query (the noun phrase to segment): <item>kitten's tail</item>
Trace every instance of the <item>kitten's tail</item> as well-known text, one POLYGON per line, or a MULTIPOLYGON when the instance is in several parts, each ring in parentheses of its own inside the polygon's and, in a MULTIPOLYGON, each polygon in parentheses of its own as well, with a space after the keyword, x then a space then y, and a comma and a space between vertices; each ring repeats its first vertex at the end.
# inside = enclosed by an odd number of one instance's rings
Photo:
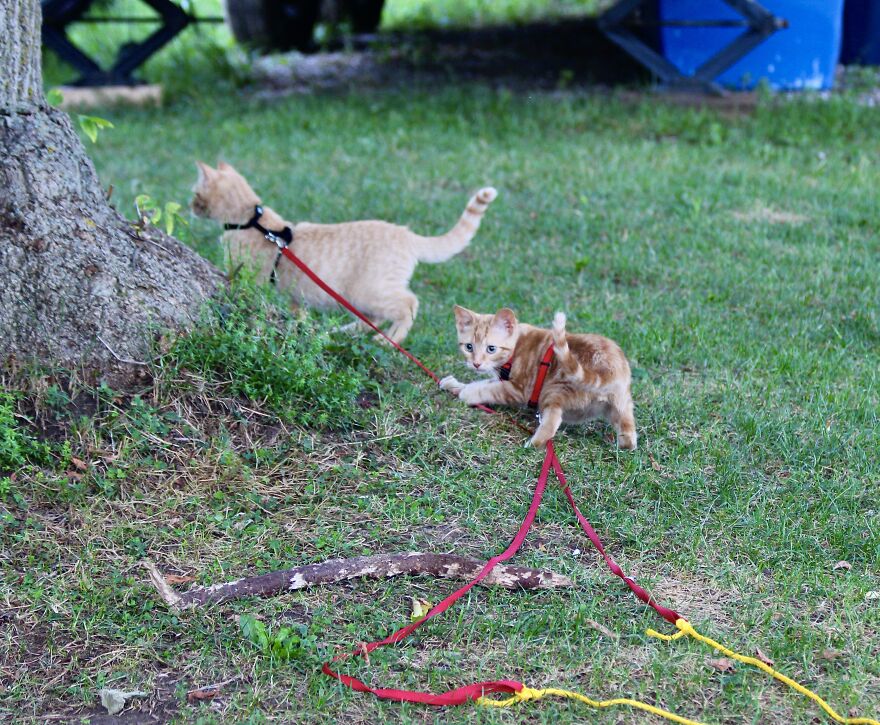
POLYGON ((435 237, 418 237, 417 253, 419 261, 431 263, 445 262, 466 248, 479 228, 482 217, 489 205, 497 196, 497 191, 492 187, 487 187, 478 191, 469 201, 462 215, 456 224, 450 231, 443 235, 435 237))
POLYGON ((563 371, 568 375, 583 377, 584 372, 579 362, 570 352, 566 336, 565 325, 566 327, 566 315, 560 311, 555 314, 551 333, 554 349, 554 353, 557 361, 563 371))

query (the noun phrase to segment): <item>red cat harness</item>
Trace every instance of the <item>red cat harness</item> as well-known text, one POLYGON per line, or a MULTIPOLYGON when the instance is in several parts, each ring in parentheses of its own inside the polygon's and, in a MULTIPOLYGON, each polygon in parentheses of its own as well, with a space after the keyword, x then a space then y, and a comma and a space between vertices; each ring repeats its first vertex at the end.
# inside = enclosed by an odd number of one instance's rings
POLYGON ((265 239, 278 247, 278 251, 274 263, 270 278, 271 285, 277 284, 277 270, 283 253, 283 249, 287 248, 293 241, 293 229, 289 226, 285 226, 281 231, 276 231, 270 230, 260 224, 259 220, 263 215, 264 211, 262 205, 255 205, 254 214, 248 222, 242 225, 228 223, 223 225, 225 230, 241 230, 253 228, 262 233, 265 239))
POLYGON ((528 403, 529 408, 537 410, 539 397, 546 377, 549 371, 554 352, 554 347, 552 343, 546 351, 539 365, 536 379, 534 387, 528 403))
MULTIPOLYGON (((539 365, 536 380, 530 397, 528 403, 528 407, 533 410, 537 409, 540 395, 554 355, 554 347, 552 343, 546 351, 539 365)), ((507 362, 498 369, 498 376, 501 381, 509 381, 513 360, 512 356, 507 362)))

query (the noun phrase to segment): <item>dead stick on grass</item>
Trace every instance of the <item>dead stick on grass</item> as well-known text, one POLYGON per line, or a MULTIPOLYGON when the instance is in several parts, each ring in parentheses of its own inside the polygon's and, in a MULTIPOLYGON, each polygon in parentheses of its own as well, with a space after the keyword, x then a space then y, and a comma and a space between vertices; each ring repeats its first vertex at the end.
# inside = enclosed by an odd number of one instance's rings
MULTIPOLYGON (((406 574, 423 574, 439 577, 469 580, 474 578, 484 566, 484 562, 455 555, 426 552, 406 552, 332 560, 248 577, 206 587, 196 587, 184 593, 178 593, 169 585, 153 563, 147 561, 141 562, 149 573, 151 582, 167 605, 176 609, 185 609, 220 603, 247 596, 270 596, 313 586, 364 577, 377 579, 406 574)), ((480 584, 513 589, 553 588, 572 585, 571 579, 563 575, 519 566, 497 566, 480 584)))

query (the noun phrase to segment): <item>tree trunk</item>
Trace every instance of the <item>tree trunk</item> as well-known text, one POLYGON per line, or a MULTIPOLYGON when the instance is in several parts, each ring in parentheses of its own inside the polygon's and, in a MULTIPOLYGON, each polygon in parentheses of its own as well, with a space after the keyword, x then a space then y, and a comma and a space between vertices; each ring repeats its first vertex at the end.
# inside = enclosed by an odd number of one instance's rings
POLYGON ((95 371, 114 384, 125 384, 139 369, 132 361, 147 360, 150 335, 159 330, 184 328, 197 314, 201 302, 224 283, 219 271, 183 244, 153 228, 142 233, 109 206, 94 169, 66 114, 48 107, 41 87, 39 0, 0 0, 0 255, 0 364, 37 362, 95 371))

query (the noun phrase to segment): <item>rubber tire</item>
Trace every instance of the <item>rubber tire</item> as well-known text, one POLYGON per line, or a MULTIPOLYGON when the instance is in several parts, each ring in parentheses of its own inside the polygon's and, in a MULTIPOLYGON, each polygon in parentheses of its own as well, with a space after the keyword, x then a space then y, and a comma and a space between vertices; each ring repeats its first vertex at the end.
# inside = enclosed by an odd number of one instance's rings
POLYGON ((309 51, 314 50, 313 32, 320 10, 320 0, 224 0, 225 13, 229 27, 238 42, 267 51, 283 51, 292 50, 309 51))

